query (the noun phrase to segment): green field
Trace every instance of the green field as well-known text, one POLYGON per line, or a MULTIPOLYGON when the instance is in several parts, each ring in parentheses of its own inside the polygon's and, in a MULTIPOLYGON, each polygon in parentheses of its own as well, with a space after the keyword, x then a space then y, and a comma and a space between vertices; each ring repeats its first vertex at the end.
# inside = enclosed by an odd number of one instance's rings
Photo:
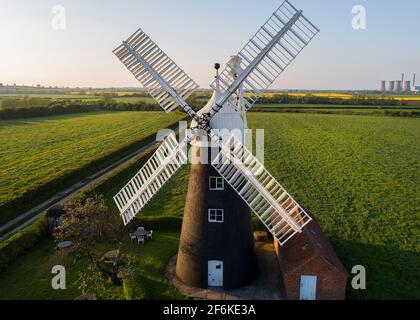
MULTIPOLYGON (((265 128, 265 163, 267 167, 286 189, 307 207, 319 221, 348 271, 355 265, 364 265, 367 270, 367 291, 355 291, 348 287, 348 299, 420 299, 420 293, 420 238, 419 219, 420 147, 417 140, 420 135, 420 124, 419 119, 382 117, 267 113, 251 113, 249 117, 250 126, 255 129, 265 128)), ((38 283, 46 281, 51 251, 50 244, 44 244, 11 266, 0 278, 0 288, 7 288, 9 293, 0 291, 0 297, 59 298, 38 283), (28 263, 36 273, 35 277, 21 277, 19 272, 26 272, 21 268, 28 263), (19 286, 26 281, 30 285, 24 292, 19 286)), ((184 167, 140 214, 145 216, 172 215, 181 216, 188 182, 188 167, 184 167)), ((177 240, 168 252, 165 241, 153 248, 168 253, 157 258, 163 266, 176 250, 177 240)), ((126 183, 129 177, 125 177, 104 192, 108 200, 126 183)), ((146 270, 149 279, 162 279, 161 271, 146 270)), ((76 292, 70 295, 62 298, 73 298, 76 292)), ((120 293, 110 292, 120 299, 120 293)), ((162 288, 166 292, 166 285, 162 281, 162 288)))
POLYGON ((118 103, 134 103, 132 104, 139 103, 143 103, 156 104, 156 101, 151 97, 115 97, 117 98, 112 98, 118 103))
MULTIPOLYGON (((349 272, 356 265, 366 266, 368 274, 368 287, 366 291, 354 291, 349 287, 348 296, 352 299, 420 299, 420 235, 419 222, 420 147, 417 140, 420 135, 420 121, 416 119, 360 116, 275 114, 252 113, 249 117, 250 127, 255 128, 265 128, 265 165, 283 185, 314 214, 322 226, 349 272)), ((188 181, 188 168, 186 167, 168 184, 151 204, 146 207, 142 215, 181 215, 188 181)))
POLYGON ((291 193, 313 212, 332 241, 349 271, 353 265, 363 264, 368 270, 368 290, 364 292, 348 291, 351 298, 420 298, 420 279, 418 275, 420 263, 420 230, 418 225, 420 196, 418 187, 420 183, 420 147, 418 140, 420 133, 420 122, 416 119, 396 119, 383 117, 333 116, 311 115, 288 115, 270 114, 270 116, 255 114, 250 117, 250 123, 253 128, 266 128, 266 165, 291 193))
POLYGON ((184 116, 177 112, 168 115, 162 112, 116 112, 114 113, 100 113, 28 119, 11 121, 0 121, 0 135, 2 139, 2 147, 0 151, 0 206, 23 195, 27 191, 46 184, 50 181, 74 170, 82 167, 95 160, 103 157, 124 147, 139 141, 176 122, 184 116))

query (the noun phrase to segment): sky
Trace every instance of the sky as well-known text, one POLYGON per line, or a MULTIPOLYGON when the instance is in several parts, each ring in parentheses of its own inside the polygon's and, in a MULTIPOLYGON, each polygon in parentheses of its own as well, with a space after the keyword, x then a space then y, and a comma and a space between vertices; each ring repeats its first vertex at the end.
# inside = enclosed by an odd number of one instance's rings
MULTIPOLYGON (((136 87, 140 85, 112 53, 113 49, 140 27, 178 64, 203 88, 208 88, 214 77, 213 65, 216 61, 225 64, 229 56, 238 52, 283 1, 278 0, 58 0, 0 0, 0 83, 34 85, 84 87, 136 87), (57 4, 65 8, 65 29, 52 28, 58 14, 51 11, 57 4)), ((304 11, 304 15, 320 28, 321 32, 273 85, 274 89, 320 89, 324 90, 373 89, 377 87, 380 80, 399 80, 403 71, 409 79, 414 72, 420 74, 420 0, 393 1, 387 0, 290 0, 296 7, 304 11), (352 26, 353 15, 352 8, 356 5, 363 5, 366 9, 366 30, 355 30, 352 26)))

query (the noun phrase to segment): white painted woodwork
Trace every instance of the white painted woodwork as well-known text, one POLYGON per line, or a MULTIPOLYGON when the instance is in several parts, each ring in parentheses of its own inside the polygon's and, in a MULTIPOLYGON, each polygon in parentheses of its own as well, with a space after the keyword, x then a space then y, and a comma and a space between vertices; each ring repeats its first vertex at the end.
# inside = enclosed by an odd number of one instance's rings
MULTIPOLYGON (((231 99, 233 93, 241 86, 244 93, 244 99, 245 109, 249 110, 256 102, 266 89, 268 89, 290 64, 309 43, 320 30, 302 15, 302 11, 298 11, 290 2, 285 1, 274 14, 273 14, 254 36, 239 53, 238 56, 242 59, 240 67, 244 71, 236 78, 232 78, 233 66, 228 64, 226 68, 221 72, 220 79, 220 85, 223 95, 218 103, 221 107, 227 100, 231 99)), ((216 81, 210 86, 216 90, 216 81)))
POLYGON ((211 287, 223 287, 223 261, 208 261, 208 286, 211 287))
POLYGON ((282 246, 295 235, 301 232, 303 227, 312 220, 306 212, 266 169, 257 158, 252 155, 233 135, 226 145, 224 145, 212 164, 219 173, 243 199, 278 241, 282 246))
MULTIPOLYGON (((197 113, 186 103, 186 99, 198 88, 197 84, 180 68, 140 29, 113 51, 115 55, 147 90, 166 112, 170 112, 180 106, 193 118, 192 127, 200 123, 201 127, 210 137, 211 141, 217 145, 221 144, 221 151, 212 164, 223 178, 232 186, 282 245, 301 230, 311 219, 305 211, 287 192, 252 154, 243 146, 244 134, 247 128, 246 113, 255 103, 259 97, 279 76, 308 44, 319 31, 304 15, 286 0, 239 53, 231 58, 227 66, 211 85, 214 90, 214 95, 203 109, 197 113)), ((170 135, 152 157, 140 171, 114 198, 126 226, 133 219, 187 160, 187 156, 184 150, 188 142, 194 145, 202 144, 190 133, 185 141, 179 145, 174 135, 170 135)), ((212 264, 222 275, 212 276, 212 282, 223 283, 223 262, 217 261, 212 264)))
POLYGON ((140 28, 130 38, 117 48, 113 52, 142 85, 147 89, 150 94, 168 114, 179 106, 184 108, 188 106, 185 100, 195 92, 199 87, 188 75, 165 54, 140 28))
POLYGON ((224 209, 208 209, 208 222, 211 223, 224 223, 224 209))
POLYGON ((225 180, 221 177, 214 176, 210 176, 209 179, 209 190, 212 191, 224 191, 225 189, 225 180))
POLYGON ((134 218, 178 170, 181 166, 185 164, 187 160, 187 156, 184 151, 185 145, 184 143, 179 144, 174 134, 170 134, 155 153, 139 172, 114 198, 114 200, 119 210, 125 225, 129 224, 134 218))
POLYGON ((310 276, 302 275, 301 277, 300 290, 300 300, 316 300, 317 284, 317 276, 310 276))

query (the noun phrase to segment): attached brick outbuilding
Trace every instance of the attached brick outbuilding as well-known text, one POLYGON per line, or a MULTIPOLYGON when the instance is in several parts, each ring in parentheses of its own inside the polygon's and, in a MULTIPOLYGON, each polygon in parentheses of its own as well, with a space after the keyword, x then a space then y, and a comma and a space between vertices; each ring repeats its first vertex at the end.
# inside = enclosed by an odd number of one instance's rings
POLYGON ((345 296, 348 273, 337 256, 331 244, 326 237, 317 221, 313 220, 306 226, 301 234, 297 235, 282 247, 275 240, 276 251, 278 256, 282 274, 283 289, 286 299, 291 300, 344 300, 345 296))

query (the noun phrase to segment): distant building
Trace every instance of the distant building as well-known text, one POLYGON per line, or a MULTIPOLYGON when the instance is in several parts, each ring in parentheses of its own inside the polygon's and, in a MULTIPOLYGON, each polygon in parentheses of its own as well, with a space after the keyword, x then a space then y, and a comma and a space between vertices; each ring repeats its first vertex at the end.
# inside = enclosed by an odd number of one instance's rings
POLYGON ((386 93, 386 82, 387 81, 384 80, 380 81, 379 86, 379 91, 382 93, 386 93))
POLYGON ((383 80, 379 82, 378 92, 382 93, 383 94, 387 93, 390 94, 402 94, 419 93, 420 89, 420 87, 416 85, 416 74, 414 74, 412 82, 408 80, 404 80, 404 73, 402 76, 402 80, 394 80, 388 81, 388 82, 383 80))
POLYGON ((387 92, 389 93, 393 93, 395 90, 395 81, 392 81, 392 80, 388 82, 387 92))

